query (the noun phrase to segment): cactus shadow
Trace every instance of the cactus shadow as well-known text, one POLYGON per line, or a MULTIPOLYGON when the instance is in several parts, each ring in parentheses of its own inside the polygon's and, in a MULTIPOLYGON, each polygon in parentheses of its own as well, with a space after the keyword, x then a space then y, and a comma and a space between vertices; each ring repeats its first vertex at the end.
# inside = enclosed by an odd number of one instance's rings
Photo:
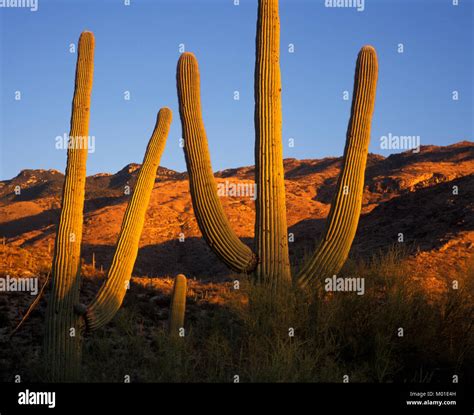
POLYGON ((59 221, 60 209, 50 209, 35 215, 24 217, 0 224, 0 235, 7 237, 13 237, 33 231, 42 229, 51 225, 56 225, 59 221))
MULTIPOLYGON (((474 174, 410 192, 404 193, 387 201, 381 202, 371 211, 361 215, 355 237, 349 255, 354 259, 369 259, 375 254, 386 254, 397 242, 399 233, 403 233, 404 239, 403 248, 407 255, 416 252, 426 252, 443 247, 447 240, 451 240, 453 236, 462 232, 474 230, 474 217, 466 207, 466 203, 472 203, 474 191, 474 174), (465 196, 461 197, 453 195, 453 185, 463 190, 465 196)), ((304 219, 293 226, 289 229, 295 236, 294 246, 290 245, 291 250, 300 256, 302 252, 309 255, 323 234, 326 218, 322 219, 304 219)))
MULTIPOLYGON (((8 238, 22 235, 34 231, 44 231, 44 234, 37 236, 39 237, 29 239, 29 244, 44 238, 44 236, 56 231, 56 227, 59 223, 61 208, 51 208, 35 215, 31 215, 6 222, 0 224, 0 235, 8 238), (53 226, 51 229, 44 229, 53 226)), ((127 196, 117 197, 108 197, 103 197, 86 200, 84 206, 84 213, 89 213, 107 206, 123 203, 127 196)))
MULTIPOLYGON (((154 277, 173 276, 182 273, 189 277, 200 279, 219 277, 225 278, 234 274, 224 265, 211 250, 203 238, 191 237, 182 242, 175 240, 171 240, 158 244, 147 245, 140 248, 138 253, 133 272, 133 276, 145 276, 154 277)), ((102 267, 107 270, 110 265, 115 251, 115 246, 107 245, 90 245, 84 244, 82 250, 82 255, 86 263, 91 263, 93 252, 95 255, 96 267, 102 267)), ((252 239, 244 237, 243 242, 250 245, 252 243, 252 239)))

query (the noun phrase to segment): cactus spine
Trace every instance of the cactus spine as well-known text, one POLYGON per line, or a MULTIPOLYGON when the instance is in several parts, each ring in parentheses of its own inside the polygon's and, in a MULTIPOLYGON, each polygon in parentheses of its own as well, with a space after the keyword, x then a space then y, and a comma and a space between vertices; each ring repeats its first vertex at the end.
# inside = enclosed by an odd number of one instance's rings
MULTIPOLYGON (((255 279, 276 287, 290 278, 281 133, 281 84, 279 62, 279 21, 277 0, 259 0, 256 46, 255 85, 255 178, 257 186, 255 237, 256 254, 252 255, 238 239, 230 227, 217 195, 201 113, 198 64, 192 53, 184 53, 179 60, 177 75, 180 111, 192 200, 198 224, 211 249, 232 269, 241 272, 255 270, 255 279)), ((346 260, 356 231, 361 208, 365 168, 370 138, 370 126, 374 106, 378 69, 375 48, 365 45, 361 50, 357 59, 353 99, 342 168, 338 181, 337 191, 333 199, 324 237, 311 259, 296 278, 300 286, 304 286, 323 276, 337 274, 346 260)))
POLYGON ((89 135, 89 117, 94 65, 94 35, 90 32, 83 32, 79 38, 75 86, 72 108, 71 124, 65 177, 59 226, 56 239, 52 268, 52 290, 48 304, 45 340, 45 352, 46 364, 50 372, 51 380, 71 380, 77 378, 80 362, 82 321, 74 312, 73 307, 78 301, 81 281, 80 270, 80 252, 81 246, 86 175, 87 139, 81 139, 89 135))
POLYGON ((185 312, 186 302, 187 280, 183 274, 180 274, 175 278, 172 296, 170 309, 169 324, 169 334, 174 337, 179 335, 179 331, 184 327, 185 312))
MULTIPOLYGON (((80 364, 82 331, 95 329, 107 323, 114 315, 122 303, 137 254, 139 241, 157 170, 167 137, 171 121, 171 111, 167 108, 161 109, 140 170, 137 183, 125 214, 112 264, 106 281, 89 307, 79 304, 80 276, 80 250, 82 235, 83 211, 85 191, 87 146, 73 146, 76 138, 88 137, 89 114, 93 72, 94 36, 89 32, 83 32, 80 37, 71 123, 70 142, 59 226, 56 238, 53 262, 53 284, 47 311, 44 347, 49 381, 70 381, 78 379, 80 364)), ((82 144, 87 144, 87 140, 81 140, 82 144)))

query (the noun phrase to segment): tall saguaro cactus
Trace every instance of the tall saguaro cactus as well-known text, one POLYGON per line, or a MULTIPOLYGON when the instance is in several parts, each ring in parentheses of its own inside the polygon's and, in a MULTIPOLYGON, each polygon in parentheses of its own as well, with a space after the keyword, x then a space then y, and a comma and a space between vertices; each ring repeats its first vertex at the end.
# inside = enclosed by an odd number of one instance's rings
MULTIPOLYGON (((256 279, 272 286, 278 286, 291 279, 288 246, 282 149, 281 86, 279 59, 279 27, 278 0, 259 0, 256 43, 255 88, 255 179, 257 186, 255 234, 255 254, 240 241, 231 228, 217 195, 204 126, 201 113, 199 72, 197 60, 192 53, 186 52, 179 59, 177 71, 178 94, 186 160, 193 206, 199 227, 210 247, 230 268, 239 272, 255 272, 256 279)), ((356 65, 353 99, 342 168, 322 241, 310 260, 295 279, 301 287, 325 276, 338 273, 347 258, 357 227, 361 209, 365 169, 370 138, 370 129, 375 100, 378 69, 376 52, 372 46, 364 46, 359 53, 356 65)))
POLYGON ((291 281, 291 275, 288 245, 282 139, 281 79, 279 62, 280 42, 280 27, 278 9, 278 1, 259 1, 256 44, 255 87, 255 179, 257 187, 255 232, 255 245, 258 262, 256 273, 257 280, 261 280, 276 285, 281 281, 291 281))
POLYGON ((65 180, 63 190, 61 214, 56 238, 52 269, 52 290, 48 304, 45 341, 46 363, 50 371, 52 380, 74 379, 78 375, 81 350, 81 335, 82 323, 80 317, 74 313, 73 307, 79 300, 79 291, 81 282, 80 269, 80 260, 86 175, 87 146, 89 131, 90 102, 93 78, 94 56, 94 35, 90 32, 83 32, 79 38, 75 88, 73 101, 65 180))
POLYGON ((80 36, 79 46, 70 140, 59 227, 56 238, 53 262, 53 285, 48 306, 44 349, 49 381, 69 381, 78 379, 80 364, 82 331, 93 330, 105 325, 115 314, 122 303, 136 258, 140 236, 161 156, 164 149, 172 117, 171 111, 167 108, 163 108, 159 111, 156 124, 147 148, 134 191, 125 213, 112 264, 106 281, 89 307, 79 304, 80 281, 80 250, 82 235, 83 212, 85 191, 87 147, 74 146, 77 137, 82 137, 81 142, 87 142, 90 102, 93 72, 93 58, 94 38, 92 33, 86 31, 80 36))

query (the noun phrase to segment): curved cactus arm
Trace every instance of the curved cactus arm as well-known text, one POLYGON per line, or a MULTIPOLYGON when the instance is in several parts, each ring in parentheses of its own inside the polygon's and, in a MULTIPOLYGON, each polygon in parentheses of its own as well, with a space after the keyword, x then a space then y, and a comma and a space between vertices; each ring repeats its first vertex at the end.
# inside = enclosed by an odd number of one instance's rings
MULTIPOLYGON (((142 231, 149 202, 155 181, 157 169, 165 146, 172 118, 172 111, 167 108, 162 108, 159 112, 154 130, 148 145, 133 194, 125 213, 112 263, 108 273, 107 279, 92 302, 85 311, 86 328, 91 331, 101 327, 112 319, 120 307, 126 292, 138 251, 139 242, 142 231)), ((76 312, 81 315, 81 307, 76 307, 76 312)))
POLYGON ((362 203, 365 170, 370 139, 371 121, 374 108, 378 70, 377 54, 374 48, 370 46, 364 46, 359 53, 357 61, 350 121, 348 127, 342 169, 338 180, 336 193, 333 199, 325 230, 324 236, 315 252, 310 260, 302 270, 297 279, 300 286, 304 286, 318 279, 324 278, 338 273, 347 258, 357 229, 362 203))
POLYGON ((252 272, 256 265, 256 258, 250 248, 241 242, 231 227, 218 196, 217 188, 212 169, 206 134, 201 112, 200 91, 200 77, 197 59, 192 53, 186 52, 180 56, 177 68, 177 81, 179 104, 184 142, 184 148, 193 206, 198 225, 207 243, 217 256, 229 267, 238 272, 252 272))
POLYGON ((90 105, 94 67, 94 35, 90 32, 83 32, 79 40, 75 84, 67 158, 67 163, 62 198, 62 205, 58 229, 56 237, 52 269, 52 288, 46 314, 46 328, 44 342, 45 357, 49 381, 69 381, 77 379, 79 373, 81 353, 81 319, 73 312, 73 305, 78 301, 81 281, 80 272, 80 261, 86 176, 87 146, 88 142, 90 105))
POLYGON ((276 286, 281 281, 291 282, 291 277, 288 244, 282 140, 281 80, 279 59, 280 39, 280 27, 278 9, 278 0, 259 0, 256 45, 255 85, 255 179, 257 187, 255 234, 256 253, 258 257, 258 265, 256 271, 256 279, 276 286))
POLYGON ((175 278, 170 308, 169 325, 168 329, 171 336, 178 336, 179 332, 184 326, 185 313, 186 301, 187 279, 183 274, 180 274, 175 278))

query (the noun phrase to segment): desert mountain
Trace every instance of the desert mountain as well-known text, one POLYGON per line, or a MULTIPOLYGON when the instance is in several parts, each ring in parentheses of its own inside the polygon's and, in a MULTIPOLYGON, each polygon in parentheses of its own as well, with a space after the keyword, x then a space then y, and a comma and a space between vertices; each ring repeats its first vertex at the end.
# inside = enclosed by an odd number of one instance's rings
MULTIPOLYGON (((385 157, 373 154, 368 156, 362 214, 351 256, 365 258, 396 245, 403 233, 403 245, 415 261, 426 268, 428 275, 430 268, 448 267, 468 259, 474 240, 474 142, 463 141, 449 146, 422 146, 419 154, 410 151, 385 157)), ((168 276, 181 272, 194 277, 222 276, 230 274, 208 248, 203 240, 194 217, 186 174, 159 167, 140 244, 140 249, 134 272, 138 276, 168 276)), ((41 260, 50 260, 60 209, 63 174, 55 170, 22 170, 16 177, 0 182, 0 237, 9 248, 10 255, 31 256, 30 266, 41 260)), ((341 165, 341 157, 310 160, 284 159, 289 231, 295 236, 290 246, 293 263, 301 263, 321 236, 341 165)), ((87 178, 82 256, 86 264, 91 264, 93 253, 97 267, 107 268, 110 264, 125 209, 137 177, 140 164, 129 164, 115 174, 97 174, 87 178)), ((239 237, 251 245, 254 223, 254 200, 247 195, 221 197, 222 203, 232 225, 239 237)), ((254 168, 250 166, 216 172, 215 176, 218 183, 226 190, 240 184, 240 189, 249 188, 253 180, 254 168)), ((1 258, 2 268, 7 272, 14 273, 11 262, 5 255, 1 258)))

